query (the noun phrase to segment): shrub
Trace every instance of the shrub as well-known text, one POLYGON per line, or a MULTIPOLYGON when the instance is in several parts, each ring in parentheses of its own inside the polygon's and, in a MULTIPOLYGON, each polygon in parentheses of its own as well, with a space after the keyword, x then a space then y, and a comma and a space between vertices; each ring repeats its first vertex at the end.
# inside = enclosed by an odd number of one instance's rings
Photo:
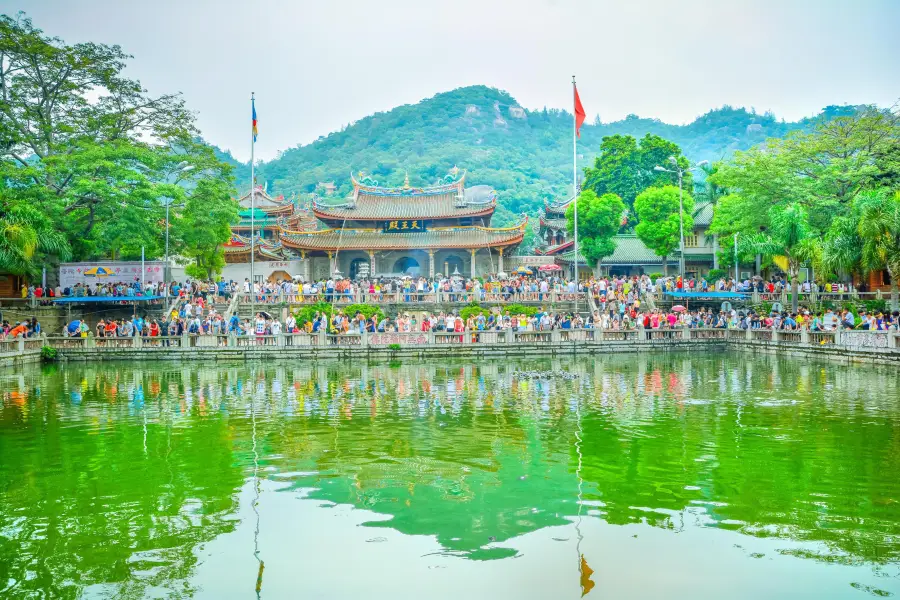
POLYGON ((518 315, 523 314, 528 317, 530 317, 534 315, 538 312, 538 308, 530 306, 526 306, 521 304, 511 304, 504 307, 503 312, 505 314, 514 315, 518 315))
POLYGON ((42 346, 41 351, 41 357, 42 361, 47 362, 55 362, 58 358, 58 353, 57 349, 50 346, 42 346))
POLYGON ((388 345, 388 349, 393 352, 401 350, 401 345, 397 343, 393 343, 388 345))
POLYGON ((477 302, 473 302, 460 310, 460 317, 465 321, 472 317, 476 317, 480 315, 489 316, 491 310, 481 307, 477 302))
POLYGON ((659 279, 664 277, 665 276, 661 273, 653 273, 649 274, 649 276, 652 281, 655 282, 659 279))
POLYGON ((706 277, 707 281, 715 281, 721 278, 728 277, 729 273, 722 269, 712 269, 707 272, 706 277))
POLYGON ((862 304, 868 313, 888 312, 887 300, 883 299, 872 299, 870 300, 864 300, 862 304))
POLYGON ((317 312, 326 314, 329 321, 334 313, 332 309, 337 310, 341 310, 347 315, 351 317, 359 312, 367 319, 376 314, 380 320, 384 317, 384 313, 380 307, 366 304, 335 305, 325 302, 317 302, 315 304, 304 306, 294 311, 294 315, 297 321, 300 326, 313 320, 317 312))

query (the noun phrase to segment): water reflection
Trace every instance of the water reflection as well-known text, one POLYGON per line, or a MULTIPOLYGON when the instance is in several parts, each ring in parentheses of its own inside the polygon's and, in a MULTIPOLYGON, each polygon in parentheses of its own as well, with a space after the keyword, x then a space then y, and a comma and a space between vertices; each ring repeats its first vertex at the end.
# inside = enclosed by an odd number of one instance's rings
MULTIPOLYGON (((482 562, 521 557, 532 534, 575 528, 557 543, 573 543, 569 565, 580 594, 608 583, 591 568, 601 565, 585 531, 598 523, 693 535, 715 530, 773 542, 784 561, 795 556, 821 564, 859 566, 878 577, 898 564, 900 517, 898 375, 887 368, 834 366, 741 356, 660 356, 575 361, 537 360, 520 363, 375 365, 341 363, 190 366, 74 365, 0 378, 0 595, 65 597, 113 595, 124 597, 205 595, 196 576, 199 566, 217 561, 203 552, 208 543, 241 535, 241 523, 251 523, 256 596, 266 596, 270 577, 284 577, 263 559, 283 559, 264 542, 306 502, 318 507, 349 506, 358 511, 371 540, 387 539, 387 531, 433 539, 439 556, 482 562), (511 376, 515 368, 568 369, 582 374, 577 380, 519 381, 511 376)), ((847 581, 878 590, 896 589, 896 579, 880 578, 875 585, 847 581)), ((215 568, 226 571, 233 565, 220 558, 215 568)))

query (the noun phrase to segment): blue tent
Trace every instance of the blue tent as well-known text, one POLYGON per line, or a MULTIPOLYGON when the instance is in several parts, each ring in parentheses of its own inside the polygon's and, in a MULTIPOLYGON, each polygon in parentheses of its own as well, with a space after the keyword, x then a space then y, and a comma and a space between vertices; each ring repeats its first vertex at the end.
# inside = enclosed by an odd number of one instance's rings
POLYGON ((664 294, 673 298, 684 299, 743 299, 747 297, 748 293, 728 292, 667 292, 664 292, 664 294))
POLYGON ((56 298, 52 301, 59 304, 68 303, 120 303, 143 302, 164 299, 164 296, 153 295, 155 296, 73 296, 56 298))

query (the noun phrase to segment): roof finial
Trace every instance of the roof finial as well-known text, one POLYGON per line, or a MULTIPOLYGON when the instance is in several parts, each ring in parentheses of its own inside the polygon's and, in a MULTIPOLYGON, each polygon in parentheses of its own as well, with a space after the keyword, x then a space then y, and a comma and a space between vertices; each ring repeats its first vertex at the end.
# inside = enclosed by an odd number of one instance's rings
POLYGON ((404 184, 403 185, 404 189, 410 189, 410 183, 409 178, 408 171, 406 171, 405 174, 404 184))

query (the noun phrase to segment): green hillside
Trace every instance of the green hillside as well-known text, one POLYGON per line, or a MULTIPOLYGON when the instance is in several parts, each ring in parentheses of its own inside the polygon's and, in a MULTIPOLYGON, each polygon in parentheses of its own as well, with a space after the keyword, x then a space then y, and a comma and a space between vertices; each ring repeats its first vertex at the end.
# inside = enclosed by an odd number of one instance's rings
MULTIPOLYGON (((522 110, 514 98, 506 92, 484 86, 471 86, 440 94, 413 105, 405 105, 361 119, 341 131, 323 137, 308 145, 285 150, 279 158, 259 166, 256 180, 267 182, 270 192, 290 194, 314 192, 318 182, 334 181, 342 195, 350 190, 349 173, 363 170, 384 185, 401 185, 408 170, 413 186, 433 183, 455 165, 467 169, 469 182, 492 185, 501 195, 496 222, 501 225, 523 212, 535 214, 545 198, 559 198, 571 193, 572 114, 556 109, 522 110)), ((604 136, 615 134, 641 136, 651 132, 678 143, 690 160, 719 160, 741 150, 807 125, 809 120, 791 123, 777 120, 771 113, 759 114, 740 108, 725 107, 708 112, 687 125, 670 125, 657 120, 629 115, 626 119, 610 123, 585 124, 579 144, 579 170, 592 162, 604 136)), ((250 168, 245 164, 236 169, 239 187, 248 189, 250 168)), ((853 109, 849 107, 828 107, 824 112, 832 114, 853 109)), ((219 152, 220 158, 239 166, 229 153, 219 152)))

